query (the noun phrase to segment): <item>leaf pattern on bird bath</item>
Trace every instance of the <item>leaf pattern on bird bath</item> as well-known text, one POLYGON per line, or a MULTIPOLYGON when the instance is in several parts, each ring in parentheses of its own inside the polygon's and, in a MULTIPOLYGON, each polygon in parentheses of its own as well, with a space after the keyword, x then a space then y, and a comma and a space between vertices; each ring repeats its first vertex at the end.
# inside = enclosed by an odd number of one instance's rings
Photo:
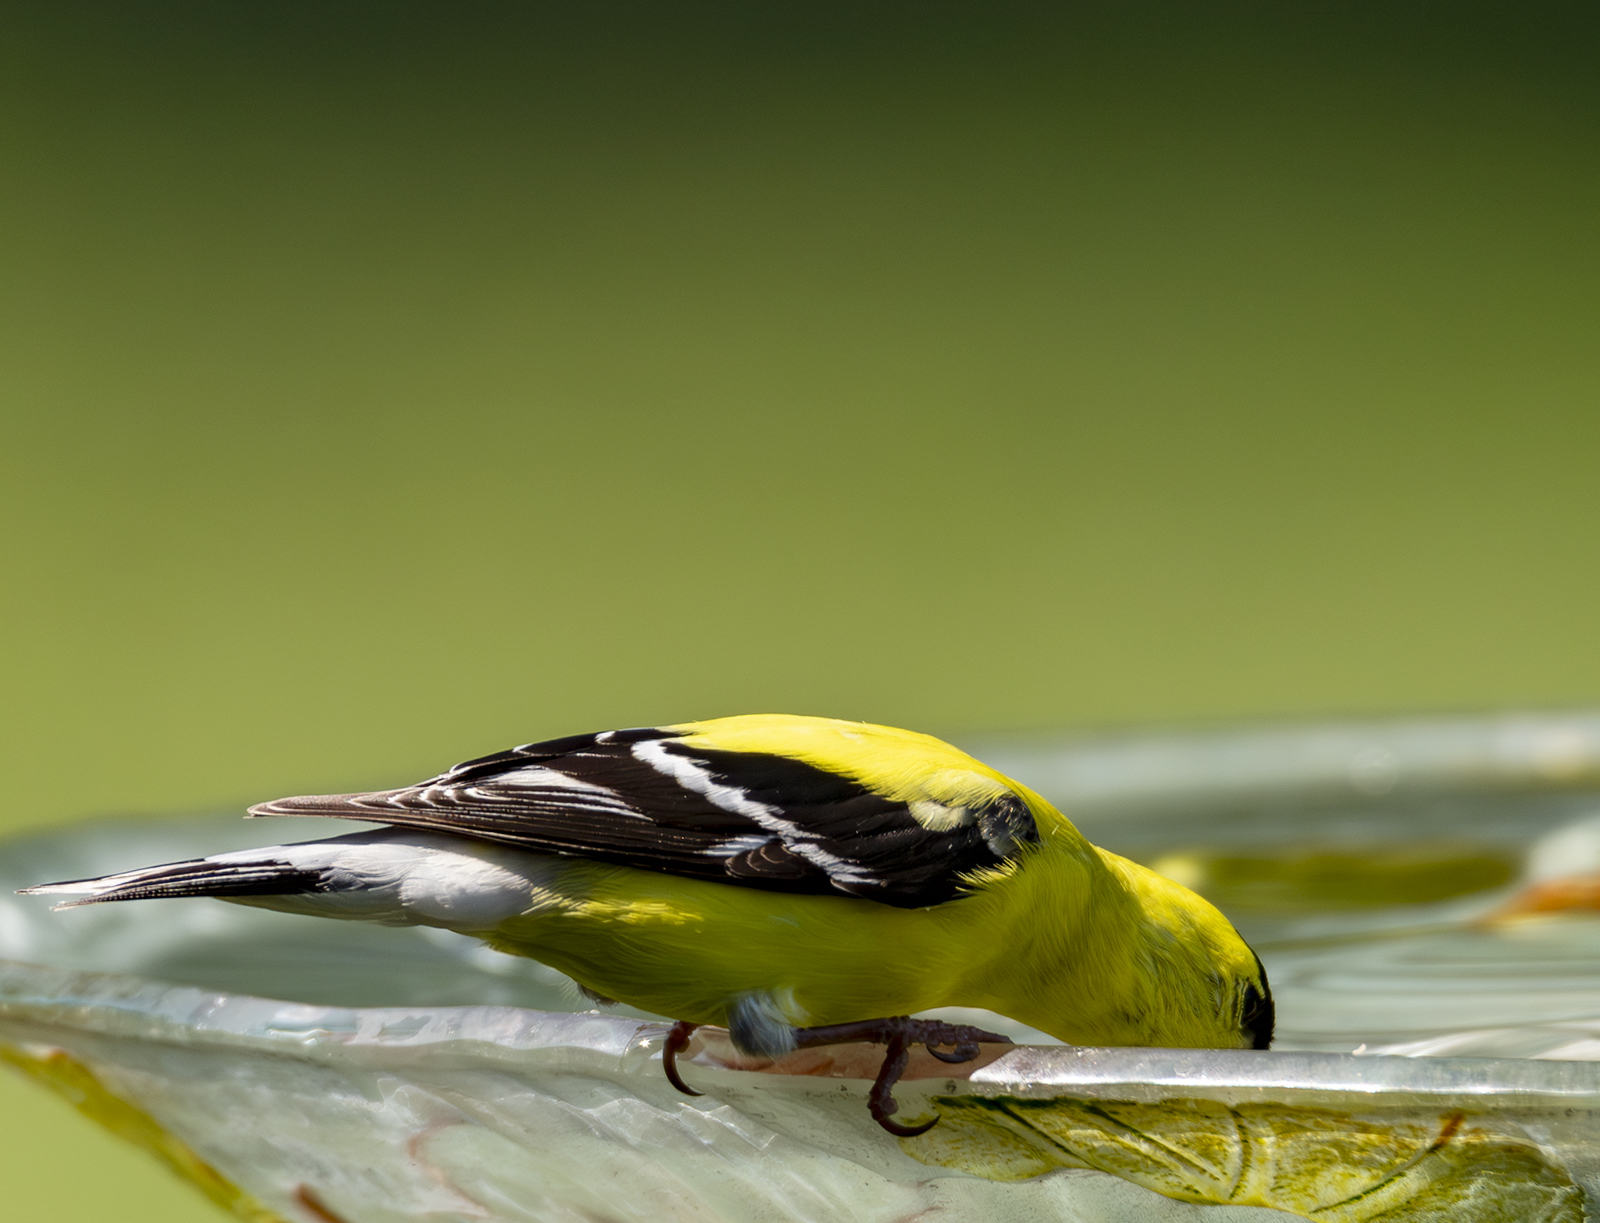
POLYGON ((0 1063, 6 1063, 70 1103, 83 1115, 123 1139, 153 1155, 179 1177, 193 1185, 213 1203, 248 1223, 287 1223, 282 1218, 231 1182, 145 1111, 107 1089, 91 1069, 62 1048, 0 1041, 0 1063))
POLYGON ((933 1100, 942 1122, 926 1135, 901 1141, 904 1151, 925 1164, 957 1169, 992 1180, 1023 1180, 1061 1168, 1091 1169, 1113 1175, 1177 1200, 1205 1204, 1269 1207, 1326 1223, 1461 1223, 1583 1223, 1584 1191, 1528 1138, 1495 1128, 1492 1119, 1456 1110, 1417 1108, 1366 1116, 1337 1110, 1259 1103, 1231 1105, 1207 1099, 1172 1099, 1156 1103, 1099 1100, 942 1096, 933 1100))

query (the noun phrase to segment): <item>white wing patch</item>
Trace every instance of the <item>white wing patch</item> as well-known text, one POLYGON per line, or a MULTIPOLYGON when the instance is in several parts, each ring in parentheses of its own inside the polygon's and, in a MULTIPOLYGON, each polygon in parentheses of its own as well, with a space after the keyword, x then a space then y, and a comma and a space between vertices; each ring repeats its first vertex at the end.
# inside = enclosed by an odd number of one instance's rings
POLYGON ((493 775, 487 785, 471 784, 448 785, 449 773, 442 779, 446 784, 426 787, 424 793, 431 801, 436 793, 442 806, 447 804, 453 794, 490 803, 500 801, 504 796, 494 792, 505 788, 547 793, 572 809, 603 812, 648 821, 647 817, 614 790, 567 774, 540 764, 532 764, 493 775))
POLYGON ((781 818, 779 808, 753 800, 740 788, 717 782, 703 765, 685 756, 667 752, 662 741, 644 741, 632 745, 632 755, 671 778, 686 789, 701 795, 722 809, 743 816, 780 835, 800 835, 800 830, 792 823, 781 818))
MULTIPOLYGON (((878 876, 860 865, 841 858, 821 848, 804 829, 783 817, 779 808, 753 799, 743 789, 717 781, 705 766, 689 757, 668 751, 661 740, 645 740, 632 745, 632 754, 638 759, 726 811, 743 816, 779 838, 790 852, 818 867, 836 882, 855 884, 877 884, 878 876)), ((717 856, 734 856, 720 852, 721 846, 731 843, 725 840, 712 852, 717 856)), ((747 847, 757 848, 764 840, 747 847)))
POLYGON ((911 814, 923 827, 936 832, 948 832, 973 823, 976 817, 969 808, 961 806, 949 806, 930 800, 923 799, 911 801, 908 805, 911 814))
POLYGON ((494 778, 494 785, 535 788, 552 788, 597 794, 618 802, 622 801, 615 791, 541 765, 529 765, 521 768, 496 774, 494 778))
POLYGON ((727 839, 716 843, 704 851, 707 855, 717 857, 732 857, 759 849, 779 839, 775 836, 760 834, 752 834, 727 839))
MULTIPOLYGON (((598 809, 636 819, 648 820, 648 817, 631 805, 623 796, 608 788, 541 765, 532 765, 497 775, 493 778, 493 786, 498 787, 508 786, 546 791, 559 791, 576 806, 593 810, 598 809)), ((468 787, 473 792, 481 792, 480 787, 468 787)))

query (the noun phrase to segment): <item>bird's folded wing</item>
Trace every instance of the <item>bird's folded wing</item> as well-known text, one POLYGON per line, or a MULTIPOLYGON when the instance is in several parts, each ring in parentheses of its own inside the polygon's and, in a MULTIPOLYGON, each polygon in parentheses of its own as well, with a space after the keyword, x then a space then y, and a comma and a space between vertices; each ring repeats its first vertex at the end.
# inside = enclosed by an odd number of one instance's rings
POLYGON ((899 907, 922 907, 955 899, 977 871, 1002 865, 1021 843, 1038 839, 1033 817, 1020 797, 1004 792, 971 806, 895 801, 851 777, 777 753, 715 750, 687 745, 679 731, 654 728, 606 732, 532 744, 458 765, 443 775, 409 788, 369 793, 288 798, 251 807, 254 815, 323 815, 443 832, 525 848, 755 888, 802 893, 844 893, 899 907))

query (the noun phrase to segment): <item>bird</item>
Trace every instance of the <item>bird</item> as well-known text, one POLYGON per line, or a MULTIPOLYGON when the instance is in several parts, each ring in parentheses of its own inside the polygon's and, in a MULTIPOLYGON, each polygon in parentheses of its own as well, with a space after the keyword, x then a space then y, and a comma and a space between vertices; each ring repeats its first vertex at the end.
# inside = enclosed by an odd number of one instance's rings
POLYGON ((977 1008, 1009 1017, 1071 1045, 1268 1049, 1275 1005, 1261 961, 1222 913, 1197 894, 1141 865, 1093 845, 1045 798, 932 735, 861 722, 795 715, 743 715, 654 727, 612 730, 531 743, 461 763, 431 779, 396 790, 283 798, 249 807, 250 816, 330 817, 376 823, 377 829, 24 888, 25 893, 72 897, 57 908, 145 898, 207 897, 305 915, 443 927, 563 971, 593 1000, 619 1001, 675 1021, 664 1042, 664 1070, 675 1087, 693 1095, 675 1060, 699 1025, 721 1025, 742 1053, 775 1059, 799 1048, 857 1040, 887 1046, 868 1104, 874 1120, 893 1135, 913 1137, 936 1123, 900 1124, 892 1091, 915 1044, 948 1061, 968 1061, 1002 1034, 913 1016, 942 1007, 977 1008))

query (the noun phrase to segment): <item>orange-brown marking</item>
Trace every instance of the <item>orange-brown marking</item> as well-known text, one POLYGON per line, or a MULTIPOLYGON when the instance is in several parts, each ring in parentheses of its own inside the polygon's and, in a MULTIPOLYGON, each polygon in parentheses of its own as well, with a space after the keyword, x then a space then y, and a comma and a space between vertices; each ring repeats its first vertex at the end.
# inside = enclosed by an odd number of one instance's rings
POLYGON ((345 1219, 333 1212, 310 1186, 303 1183, 297 1186, 293 1194, 294 1201, 318 1223, 348 1223, 345 1219))
POLYGON ((1600 872, 1554 879, 1530 885, 1480 920, 1481 924, 1492 925, 1522 917, 1573 911, 1600 911, 1600 872))

